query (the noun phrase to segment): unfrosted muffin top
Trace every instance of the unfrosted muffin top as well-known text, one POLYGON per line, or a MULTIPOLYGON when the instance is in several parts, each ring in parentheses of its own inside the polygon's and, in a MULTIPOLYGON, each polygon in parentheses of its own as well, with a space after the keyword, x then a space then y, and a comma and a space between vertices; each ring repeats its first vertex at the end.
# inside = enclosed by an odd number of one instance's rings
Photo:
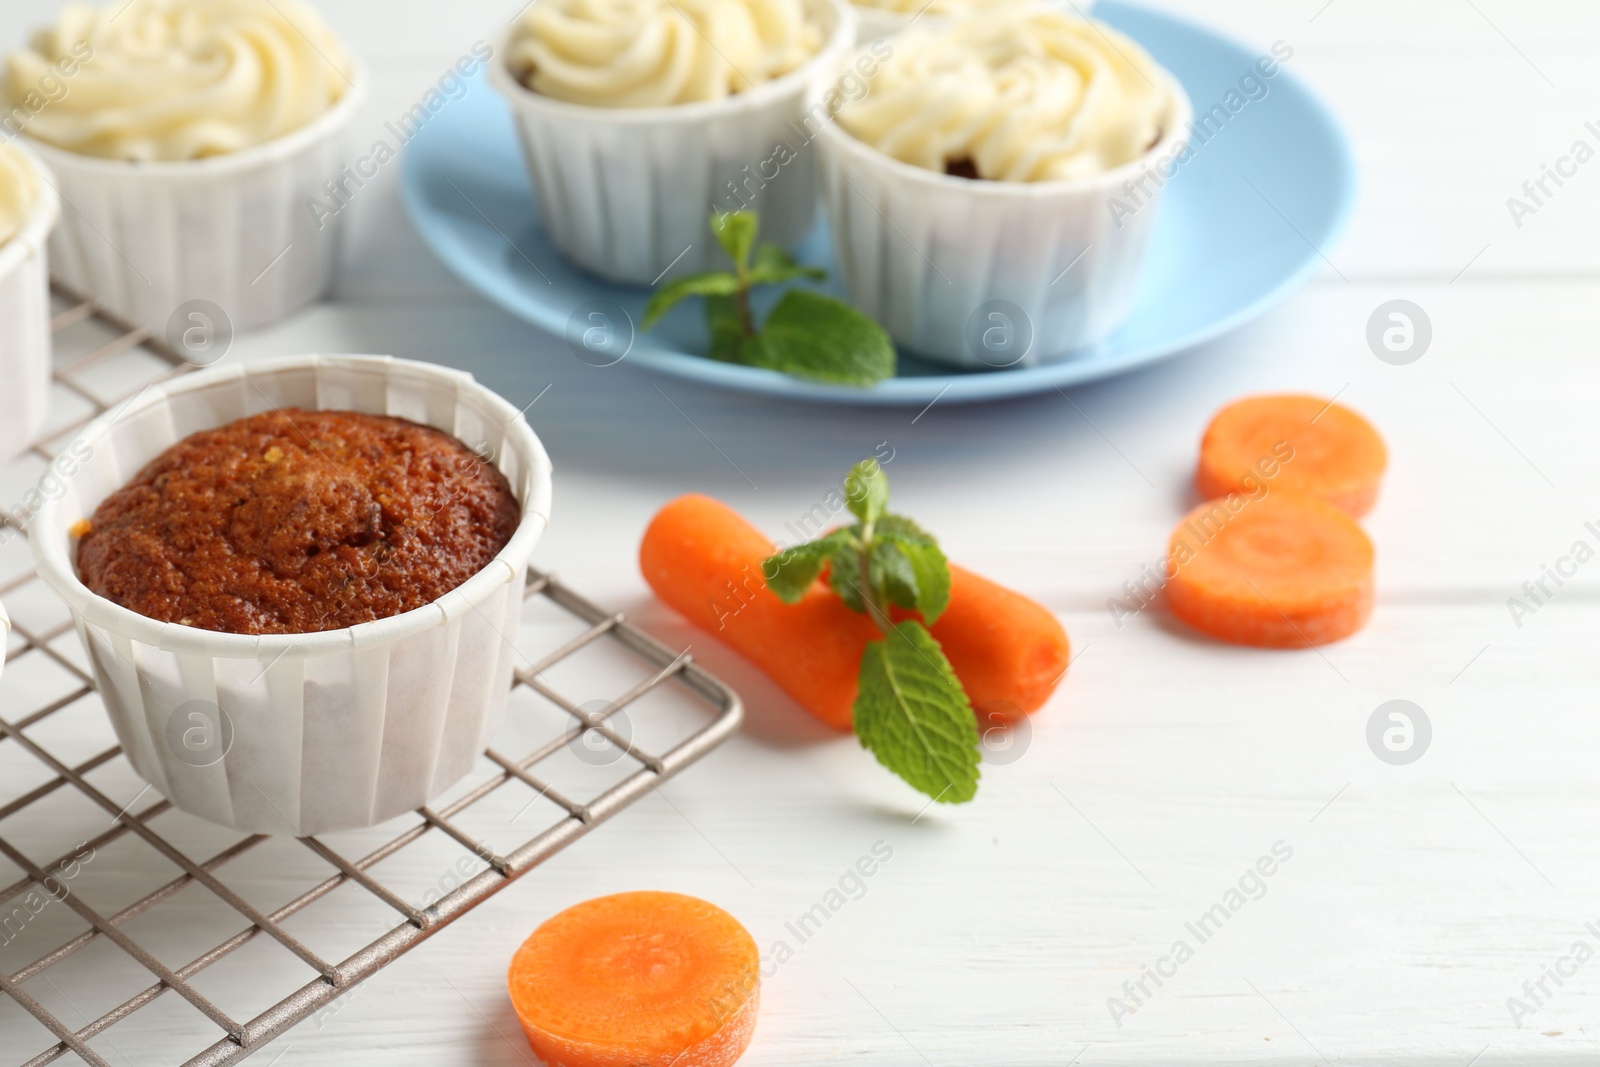
POLYGON ((939 26, 916 26, 892 40, 893 51, 860 99, 845 104, 836 117, 843 128, 857 139, 900 161, 930 170, 1001 181, 1031 182, 1081 178, 1109 171, 1136 159, 1161 139, 1176 110, 1172 79, 1133 41, 1100 23, 1054 11, 1009 6, 939 26))
POLYGON ((20 151, 0 142, 0 245, 4 245, 24 227, 37 199, 38 193, 38 180, 33 168, 20 151))
POLYGON ((520 508, 503 474, 446 433, 405 420, 347 412, 284 409, 258 414, 186 438, 165 451, 98 506, 76 548, 79 577, 92 592, 150 618, 211 630, 247 634, 300 633, 342 628, 391 616, 434 602, 488 565, 509 541, 519 523, 520 508))
POLYGON ((621 108, 664 106, 722 99, 794 71, 820 50, 826 34, 801 0, 535 0, 514 27, 507 58, 510 69, 527 88, 555 99, 591 106, 621 108))
POLYGON ((225 154, 258 145, 300 129, 330 110, 349 90, 353 67, 340 43, 317 12, 299 0, 120 0, 99 11, 76 3, 65 8, 54 25, 35 34, 29 46, 8 55, 3 91, 7 109, 20 106, 66 62, 76 67, 64 93, 31 116, 26 132, 39 140, 82 155, 132 161, 181 161, 225 154))

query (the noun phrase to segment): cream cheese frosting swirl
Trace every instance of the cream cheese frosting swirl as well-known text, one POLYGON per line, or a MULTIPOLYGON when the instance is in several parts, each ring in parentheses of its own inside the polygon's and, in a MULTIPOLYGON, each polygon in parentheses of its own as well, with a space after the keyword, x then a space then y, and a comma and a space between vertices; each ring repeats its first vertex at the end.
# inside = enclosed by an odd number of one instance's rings
POLYGON ((793 71, 817 53, 824 42, 823 28, 809 16, 802 0, 536 0, 515 27, 508 52, 508 65, 523 84, 537 93, 572 103, 611 108, 654 107, 722 99, 793 71))
POLYGON ((1054 11, 1012 7, 1001 13, 985 13, 940 27, 914 28, 893 41, 894 54, 870 83, 865 96, 844 106, 837 119, 850 135, 896 159, 926 169, 1010 182, 1034 182, 1081 178, 1102 173, 1137 159, 1163 136, 1176 111, 1171 78, 1136 43, 1099 23, 1054 11))
POLYGON ((908 14, 925 14, 938 16, 958 14, 969 12, 976 8, 984 7, 989 0, 853 0, 856 6, 886 11, 890 11, 908 14))
POLYGON ((26 224, 38 197, 38 180, 33 168, 23 154, 6 144, 0 143, 0 246, 6 245, 26 224))
POLYGON ((28 135, 77 154, 131 161, 181 161, 226 154, 267 142, 306 126, 332 108, 349 90, 354 68, 341 45, 319 15, 299 0, 131 0, 100 10, 70 4, 53 26, 36 34, 28 48, 9 55, 3 91, 8 106, 16 106, 60 62, 89 46, 93 53, 67 83, 69 91, 30 118, 28 135))

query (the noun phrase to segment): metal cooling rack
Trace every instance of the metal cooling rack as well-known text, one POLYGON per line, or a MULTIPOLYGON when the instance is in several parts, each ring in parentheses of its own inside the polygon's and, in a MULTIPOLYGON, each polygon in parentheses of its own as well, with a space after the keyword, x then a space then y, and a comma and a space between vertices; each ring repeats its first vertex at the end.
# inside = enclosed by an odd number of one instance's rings
MULTIPOLYGON (((35 630, 18 619, 0 688, 0 747, 18 748, 44 766, 45 780, 14 798, 0 778, 0 855, 24 875, 0 888, 0 920, 12 914, 18 900, 43 888, 87 925, 79 933, 10 974, 0 965, 0 989, 55 1037, 55 1043, 21 1064, 38 1067, 72 1055, 97 1067, 111 1066, 91 1044, 171 990, 209 1021, 188 1059, 180 1051, 169 1061, 191 1067, 235 1064, 347 993, 352 988, 710 751, 735 731, 743 713, 738 695, 679 653, 573 592, 551 575, 533 572, 527 585, 525 616, 535 603, 552 606, 582 630, 514 676, 513 696, 522 688, 565 714, 555 735, 518 758, 490 748, 479 765, 485 772, 400 821, 407 825, 353 859, 318 838, 297 838, 331 873, 270 911, 250 904, 240 886, 229 881, 229 866, 275 838, 250 834, 198 861, 155 828, 159 816, 176 816, 164 798, 132 811, 149 792, 122 806, 91 779, 124 762, 116 745, 74 762, 56 755, 32 735, 87 699, 101 712, 90 678, 68 647, 77 645, 70 621, 35 630), (139 992, 81 1025, 69 1026, 34 995, 54 967, 92 945, 110 942, 154 979, 139 992), (243 1020, 232 1018, 194 984, 196 975, 265 934, 317 975, 265 1010, 243 1020), (85 847, 99 851, 120 840, 141 842, 178 867, 179 875, 116 910, 95 910, 58 877, 54 892, 45 882, 85 847), (168 966, 123 927, 194 885, 204 888, 231 907, 237 932, 179 966, 168 966), (370 895, 395 922, 375 940, 337 962, 322 957, 284 923, 345 885, 370 895), (47 815, 47 802, 73 790, 113 819, 109 829, 45 863, 31 859, 13 840, 47 815), (580 704, 550 685, 548 671, 599 646, 619 647, 644 667, 643 677, 609 701, 580 704), (391 886, 422 842, 443 837, 471 851, 481 869, 428 906, 415 905, 391 886), (660 755, 647 752, 607 724, 624 707, 639 711, 641 697, 669 687, 688 695, 699 710, 694 725, 660 755), (569 797, 538 772, 541 763, 597 735, 627 755, 620 778, 586 800, 569 797), (527 794, 527 806, 549 804, 552 821, 536 836, 501 847, 467 825, 474 810, 505 790, 527 794), (6 683, 32 657, 47 659, 70 679, 66 690, 40 706, 17 712, 6 683)), ((87 302, 57 290, 56 335, 83 322, 109 327, 86 352, 63 359, 58 345, 55 396, 77 408, 30 448, 31 457, 47 464, 89 420, 157 382, 177 377, 193 368, 149 331, 119 324, 87 302), (117 377, 106 370, 115 359, 139 351, 151 372, 107 398, 84 376, 117 377)), ((44 589, 29 569, 0 584, 0 598, 12 599, 44 589)), ((32 1051, 0 1031, 0 1067, 32 1051)), ((49 982, 64 999, 70 990, 49 982)))

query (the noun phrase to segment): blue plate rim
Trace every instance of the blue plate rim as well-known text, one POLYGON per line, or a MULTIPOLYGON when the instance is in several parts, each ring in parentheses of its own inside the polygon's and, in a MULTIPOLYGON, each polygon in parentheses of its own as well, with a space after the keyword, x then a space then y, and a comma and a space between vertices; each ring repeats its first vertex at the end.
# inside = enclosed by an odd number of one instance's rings
MULTIPOLYGON (((1320 270, 1328 247, 1335 245, 1347 229, 1356 202, 1358 174, 1350 142, 1332 108, 1293 71, 1280 70, 1329 134, 1329 144, 1337 158, 1340 195, 1319 245, 1300 235, 1308 248, 1299 266, 1247 304, 1183 336, 1118 355, 1072 359, 1019 369, 954 374, 896 377, 866 388, 818 383, 769 370, 716 361, 659 344, 637 331, 623 363, 725 390, 815 402, 855 405, 905 406, 943 401, 955 404, 1000 400, 1083 384, 1153 364, 1197 348, 1254 320, 1298 290, 1320 270)), ((427 208, 415 154, 408 152, 402 163, 402 198, 411 222, 432 253, 463 282, 503 310, 560 338, 567 324, 518 292, 506 274, 486 269, 479 260, 459 248, 450 229, 427 208)), ((1255 47, 1186 17, 1126 0, 1101 0, 1095 15, 1118 8, 1180 26, 1187 32, 1249 54, 1255 47)))

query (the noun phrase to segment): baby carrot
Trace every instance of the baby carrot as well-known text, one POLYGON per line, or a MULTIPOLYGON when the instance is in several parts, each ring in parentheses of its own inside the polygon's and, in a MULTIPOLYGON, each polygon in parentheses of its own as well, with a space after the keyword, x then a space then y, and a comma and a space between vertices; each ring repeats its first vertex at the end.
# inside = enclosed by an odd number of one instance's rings
POLYGON ((1172 534, 1166 599, 1174 615, 1194 628, 1226 642, 1265 647, 1307 647, 1339 640, 1359 630, 1370 616, 1374 599, 1372 543, 1352 518, 1334 506, 1312 497, 1276 492, 1253 501, 1238 496, 1208 502, 1193 509, 1172 534))
MULTIPOLYGON (((742 654, 817 718, 840 730, 851 730, 861 657, 867 643, 881 636, 868 616, 851 611, 822 581, 815 584, 797 604, 785 604, 765 586, 761 564, 776 551, 769 540, 728 506, 702 495, 688 495, 668 503, 652 520, 641 542, 640 565, 646 581, 663 601, 742 654)), ((1033 712, 1046 701, 1066 669, 1071 652, 1067 636, 1055 617, 1032 600, 951 564, 951 596, 945 611, 931 628, 975 709, 1008 717, 1033 712)))
POLYGON ((751 661, 800 704, 835 729, 850 730, 862 649, 880 634, 870 618, 852 611, 822 583, 817 583, 798 604, 786 604, 766 588, 761 565, 775 550, 770 541, 729 507, 703 495, 686 495, 666 504, 651 521, 640 544, 640 567, 646 581, 663 601, 751 661))
POLYGON ((1384 443, 1372 425, 1349 408, 1315 396, 1278 394, 1250 397, 1229 404, 1216 414, 1203 436, 1196 481, 1200 495, 1208 500, 1233 494, 1258 495, 1263 484, 1273 492, 1296 492, 1318 497, 1359 518, 1373 506, 1388 459, 1384 443))
POLYGON ((748 931, 724 910, 697 898, 675 893, 643 891, 601 897, 573 906, 541 924, 513 956, 507 978, 512 1005, 535 1053, 550 1067, 730 1067, 748 1047, 755 1025, 759 999, 758 949, 748 931))
POLYGON ((1046 702, 1065 673, 1071 653, 1068 636, 1056 617, 1033 600, 951 563, 951 594, 948 606, 930 630, 943 649, 975 710, 987 720, 991 716, 1012 719, 1034 712, 1046 702))

